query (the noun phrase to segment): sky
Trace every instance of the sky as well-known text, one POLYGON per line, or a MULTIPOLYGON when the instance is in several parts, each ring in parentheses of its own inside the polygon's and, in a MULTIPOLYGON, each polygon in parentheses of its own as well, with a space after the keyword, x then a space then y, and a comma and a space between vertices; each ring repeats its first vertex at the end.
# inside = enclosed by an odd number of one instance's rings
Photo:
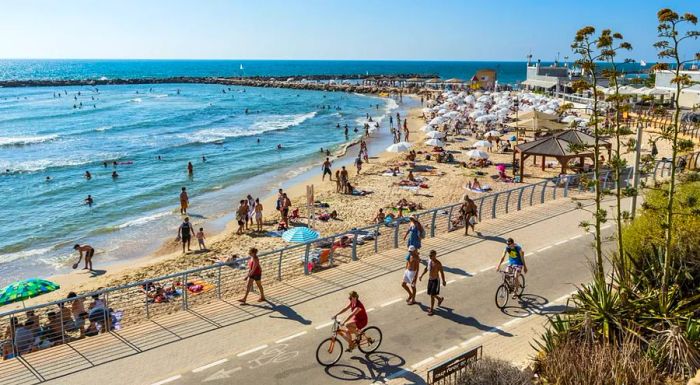
MULTIPOLYGON (((656 38, 656 10, 667 6, 680 13, 692 12, 700 16, 700 0, 598 0, 566 1, 502 0, 494 1, 446 0, 194 0, 2 0, 0 31, 0 59, 38 58, 109 59, 237 59, 396 60, 501 60, 524 61, 528 53, 545 61, 571 55, 570 44, 577 29, 590 24, 598 29, 610 28, 623 34, 635 49, 628 55, 635 60, 655 61, 656 57, 652 45, 656 38)), ((698 51, 700 39, 690 44, 698 51)))

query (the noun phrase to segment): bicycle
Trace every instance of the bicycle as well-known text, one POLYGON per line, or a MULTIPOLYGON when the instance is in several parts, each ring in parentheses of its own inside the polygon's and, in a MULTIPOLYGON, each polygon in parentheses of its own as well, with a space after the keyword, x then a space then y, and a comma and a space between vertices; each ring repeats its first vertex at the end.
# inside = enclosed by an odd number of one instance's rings
POLYGON ((500 309, 506 308, 508 301, 512 294, 515 294, 520 297, 524 291, 525 285, 525 281, 524 274, 522 273, 518 275, 519 279, 519 285, 517 294, 516 289, 514 277, 515 277, 515 272, 513 268, 509 267, 504 270, 499 270, 503 277, 502 283, 497 289, 495 297, 496 306, 500 309))
MULTIPOLYGON (((342 341, 342 337, 338 338, 338 333, 341 326, 340 322, 334 316, 333 321, 331 337, 324 340, 320 343, 316 351, 316 358, 319 363, 324 366, 331 366, 336 364, 340 359, 343 353, 344 349, 342 341)), ((370 326, 361 330, 358 334, 355 340, 355 344, 363 354, 370 354, 376 351, 379 347, 382 341, 382 332, 378 327, 370 326)))

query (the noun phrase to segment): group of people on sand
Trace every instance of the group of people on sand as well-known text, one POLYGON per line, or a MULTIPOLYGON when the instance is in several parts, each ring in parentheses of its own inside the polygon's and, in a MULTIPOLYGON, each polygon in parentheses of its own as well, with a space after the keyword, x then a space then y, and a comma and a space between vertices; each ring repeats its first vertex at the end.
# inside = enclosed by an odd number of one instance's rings
POLYGON ((255 231, 260 232, 264 230, 262 229, 263 223, 263 206, 258 197, 255 200, 249 193, 245 199, 240 199, 238 208, 236 210, 236 219, 238 226, 236 234, 241 236, 244 232, 244 230, 250 230, 255 223, 255 231))

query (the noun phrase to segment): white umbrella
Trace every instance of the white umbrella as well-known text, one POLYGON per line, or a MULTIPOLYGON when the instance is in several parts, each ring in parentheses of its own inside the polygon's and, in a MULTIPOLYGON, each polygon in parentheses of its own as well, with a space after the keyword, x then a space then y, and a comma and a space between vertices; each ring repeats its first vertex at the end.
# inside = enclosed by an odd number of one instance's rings
POLYGON ((445 144, 441 141, 438 139, 430 139, 424 142, 427 145, 439 147, 444 147, 445 144))
POLYGON ((466 155, 470 158, 481 159, 488 159, 489 155, 485 152, 480 150, 469 150, 471 151, 467 151, 466 155))
POLYGON ((436 131, 431 131, 426 134, 426 137, 432 139, 439 139, 444 137, 445 136, 444 133, 436 131))
POLYGON ((500 137, 502 134, 500 132, 493 130, 491 130, 484 135, 487 137, 500 137))
POLYGON ((496 117, 493 115, 482 115, 484 116, 480 116, 475 119, 475 122, 481 123, 496 120, 496 117))
POLYGON ((440 124, 444 122, 444 118, 440 117, 435 117, 437 118, 432 119, 429 124, 432 125, 436 125, 440 124))
POLYGON ((493 145, 489 142, 484 140, 482 140, 474 143, 474 146, 478 147, 482 147, 491 148, 492 146, 493 145))
POLYGON ((423 126, 420 130, 424 132, 428 132, 435 131, 435 128, 430 125, 423 126))
POLYGON ((408 142, 401 142, 393 144, 385 149, 388 152, 394 152, 396 153, 409 151, 412 146, 412 144, 408 142))

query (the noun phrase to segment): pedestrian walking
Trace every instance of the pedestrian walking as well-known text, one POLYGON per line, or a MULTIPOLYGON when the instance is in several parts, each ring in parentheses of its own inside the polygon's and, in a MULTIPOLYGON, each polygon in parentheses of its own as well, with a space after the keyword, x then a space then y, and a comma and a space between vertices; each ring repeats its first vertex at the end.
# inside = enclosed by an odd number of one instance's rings
POLYGON ((409 254, 407 257, 406 265, 402 281, 402 286, 408 294, 406 301, 409 306, 415 304, 416 288, 416 283, 420 262, 420 258, 417 249, 413 246, 408 246, 409 254))
POLYGON ((430 308, 428 312, 428 316, 432 316, 434 311, 435 299, 439 308, 443 302, 445 297, 440 296, 440 278, 443 286, 446 286, 446 282, 442 263, 437 258, 437 254, 435 250, 430 250, 429 259, 425 269, 419 278, 420 281, 425 274, 429 272, 429 277, 427 287, 427 294, 431 296, 431 301, 430 308))
POLYGON ((256 248, 250 248, 249 251, 248 272, 246 276, 246 290, 244 296, 239 300, 242 304, 246 304, 248 295, 251 290, 254 282, 258 288, 260 295, 258 302, 264 302, 266 301, 263 288, 261 281, 262 270, 259 259, 257 255, 258 251, 256 248))
POLYGON ((422 225, 417 219, 415 215, 411 215, 409 218, 410 222, 410 225, 403 238, 404 241, 408 238, 407 246, 412 246, 417 249, 421 249, 421 241, 425 236, 424 229, 422 225))

